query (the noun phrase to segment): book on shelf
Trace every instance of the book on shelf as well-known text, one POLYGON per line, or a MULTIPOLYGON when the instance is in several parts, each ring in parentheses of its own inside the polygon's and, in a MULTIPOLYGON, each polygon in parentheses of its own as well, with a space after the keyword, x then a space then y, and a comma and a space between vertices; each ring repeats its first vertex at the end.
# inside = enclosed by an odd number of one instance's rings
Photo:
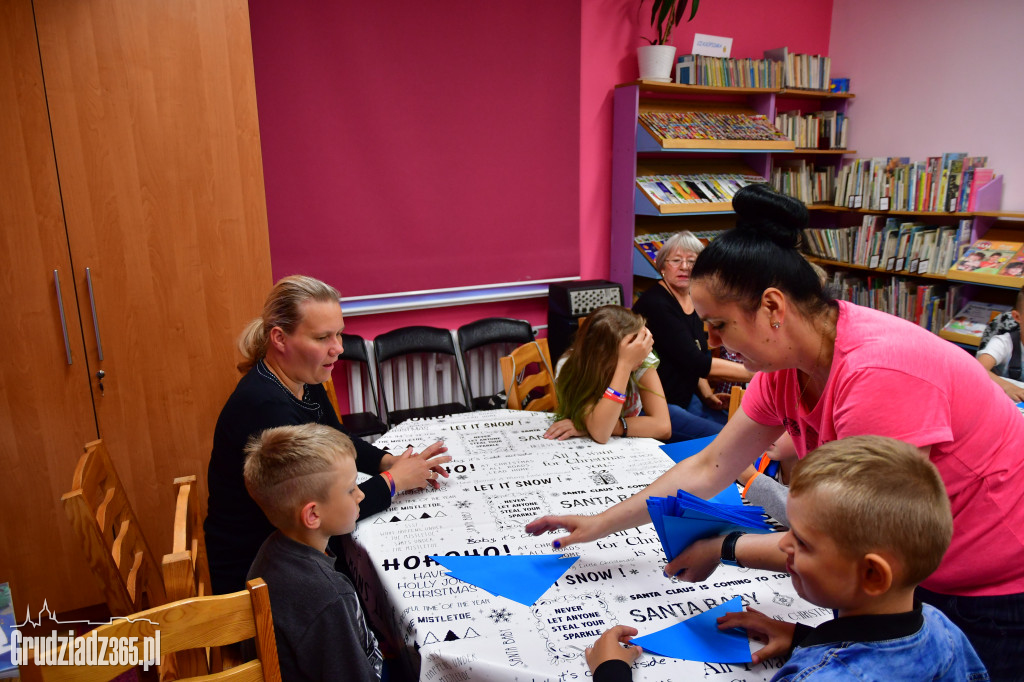
POLYGON ((808 204, 832 202, 835 188, 835 167, 831 165, 816 166, 803 159, 794 159, 778 158, 772 170, 771 184, 775 190, 808 204))
POLYGON ((964 336, 976 337, 979 341, 987 325, 998 315, 1011 309, 1009 305, 990 303, 979 301, 969 301, 956 313, 942 329, 942 331, 964 336))
POLYGON ((790 53, 786 47, 763 51, 765 59, 781 63, 784 76, 782 87, 791 88, 819 90, 828 92, 830 88, 830 69, 831 59, 825 56, 790 53))
POLYGON ((978 189, 994 179, 994 170, 989 168, 976 168, 973 172, 969 192, 969 196, 967 202, 967 211, 971 212, 976 210, 978 189))
POLYGON ((807 228, 803 233, 805 247, 808 253, 821 258, 876 269, 913 274, 945 274, 952 266, 964 249, 960 246, 969 242, 971 219, 963 219, 957 227, 949 225, 930 225, 908 220, 900 221, 897 217, 874 214, 863 215, 859 225, 827 228, 807 228))
POLYGON ((787 138, 793 141, 798 149, 845 149, 847 145, 848 131, 848 119, 844 113, 833 111, 822 111, 805 114, 797 110, 778 113, 775 118, 775 126, 785 134, 787 138))
POLYGON ((912 162, 906 157, 878 157, 867 159, 853 159, 836 173, 833 204, 837 206, 875 210, 898 210, 921 212, 950 212, 975 210, 974 198, 979 188, 994 178, 993 170, 982 167, 988 157, 968 157, 962 153, 947 153, 940 156, 930 157, 923 161, 912 162))
POLYGON ((966 157, 963 161, 963 175, 960 185, 960 189, 957 201, 957 211, 962 212, 968 211, 969 197, 975 169, 980 168, 984 168, 987 162, 987 157, 966 157))
POLYGON ((636 184, 655 206, 692 206, 696 210, 701 210, 702 205, 726 203, 731 204, 733 195, 743 186, 766 182, 761 176, 729 173, 704 173, 700 174, 666 174, 637 176, 636 184))
POLYGON ((711 140, 774 142, 784 142, 788 139, 766 116, 757 114, 691 111, 687 112, 644 112, 639 115, 640 124, 665 146, 665 141, 680 140, 698 141, 711 140))
POLYGON ((907 320, 937 334, 948 321, 948 311, 956 308, 961 300, 960 285, 933 284, 916 281, 892 275, 874 275, 862 276, 838 271, 833 273, 827 285, 829 290, 836 298, 880 310, 907 320))
POLYGON ((1024 243, 981 239, 974 242, 968 250, 957 261, 951 270, 950 274, 966 272, 967 273, 997 275, 1011 259, 1024 247, 1024 243))
POLYGON ((783 83, 782 65, 768 59, 730 58, 688 54, 677 56, 676 75, 676 83, 700 86, 758 88, 781 88, 783 83))

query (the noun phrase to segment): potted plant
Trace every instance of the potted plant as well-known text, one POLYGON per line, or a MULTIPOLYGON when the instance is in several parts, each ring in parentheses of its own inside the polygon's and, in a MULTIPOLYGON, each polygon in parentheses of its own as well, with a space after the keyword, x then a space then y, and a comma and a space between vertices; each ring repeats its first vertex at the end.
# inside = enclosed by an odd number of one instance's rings
MULTIPOLYGON (((667 44, 672 31, 680 22, 690 1, 686 0, 652 0, 651 15, 651 26, 656 30, 656 38, 645 38, 650 44, 638 48, 638 60, 641 79, 665 82, 670 82, 675 56, 675 47, 667 44)), ((700 0, 692 0, 688 21, 694 18, 698 9, 700 0)), ((645 0, 640 0, 641 9, 645 0)))

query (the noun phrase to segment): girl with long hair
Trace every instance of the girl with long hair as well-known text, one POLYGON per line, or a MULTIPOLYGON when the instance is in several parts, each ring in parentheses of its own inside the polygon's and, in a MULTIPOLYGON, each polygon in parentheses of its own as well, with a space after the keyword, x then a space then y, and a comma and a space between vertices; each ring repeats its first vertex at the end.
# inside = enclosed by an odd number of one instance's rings
POLYGON ((600 443, 605 443, 611 435, 651 437, 666 440, 671 434, 668 407, 657 371, 658 359, 652 352, 654 338, 645 326, 643 317, 621 306, 602 306, 583 320, 572 345, 559 361, 556 369, 557 421, 545 432, 545 437, 560 440, 574 436, 588 436, 600 443))

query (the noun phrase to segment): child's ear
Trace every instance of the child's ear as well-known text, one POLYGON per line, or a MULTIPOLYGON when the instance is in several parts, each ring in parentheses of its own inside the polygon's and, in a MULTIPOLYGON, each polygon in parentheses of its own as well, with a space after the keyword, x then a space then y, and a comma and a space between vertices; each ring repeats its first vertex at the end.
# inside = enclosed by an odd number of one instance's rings
POLYGON ((1019 324, 1021 323, 1021 313, 1016 307, 1011 311, 1011 315, 1015 321, 1019 324))
POLYGON ((318 529, 320 525, 320 518, 316 501, 309 501, 299 510, 300 520, 302 527, 312 530, 318 529))
POLYGON ((892 564, 884 557, 875 553, 868 553, 861 561, 859 576, 862 590, 870 596, 875 597, 883 595, 892 587, 894 578, 892 564))

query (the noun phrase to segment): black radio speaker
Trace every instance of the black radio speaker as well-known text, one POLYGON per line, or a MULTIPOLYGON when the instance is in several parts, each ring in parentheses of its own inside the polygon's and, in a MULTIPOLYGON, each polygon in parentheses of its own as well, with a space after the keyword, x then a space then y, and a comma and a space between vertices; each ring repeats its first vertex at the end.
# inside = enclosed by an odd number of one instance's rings
POLYGON ((578 327, 579 318, 584 317, 597 308, 606 305, 623 305, 623 292, 620 284, 605 280, 584 280, 549 284, 548 342, 552 360, 555 364, 569 346, 578 327))

